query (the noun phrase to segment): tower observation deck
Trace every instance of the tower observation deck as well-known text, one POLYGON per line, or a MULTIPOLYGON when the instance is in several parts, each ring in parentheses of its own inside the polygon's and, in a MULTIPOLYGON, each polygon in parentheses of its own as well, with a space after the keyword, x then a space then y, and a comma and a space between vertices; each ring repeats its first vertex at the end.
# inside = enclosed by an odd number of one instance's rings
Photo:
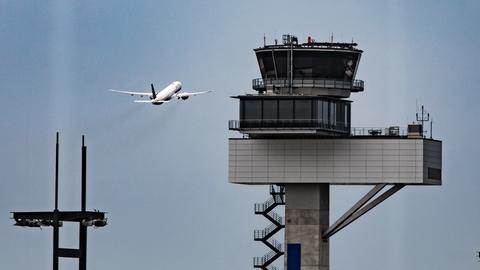
POLYGON ((230 129, 246 133, 252 137, 277 136, 290 136, 294 134, 324 135, 348 135, 350 131, 350 101, 345 99, 349 97, 352 92, 361 92, 364 88, 363 81, 355 79, 361 56, 362 50, 356 49, 357 43, 316 42, 309 38, 307 43, 299 44, 296 37, 289 35, 284 35, 283 44, 267 45, 254 50, 258 61, 261 77, 253 80, 252 87, 258 94, 236 96, 240 101, 240 119, 230 121, 230 129))
POLYGON ((263 242, 271 251, 264 256, 254 258, 253 267, 264 269, 277 269, 272 263, 285 253, 284 268, 290 270, 328 270, 330 265, 329 258, 329 238, 407 185, 442 185, 442 142, 425 136, 423 123, 410 125, 405 129, 395 126, 384 128, 351 128, 351 101, 347 99, 351 93, 364 92, 364 81, 355 79, 362 53, 356 43, 316 42, 309 37, 306 43, 299 43, 297 36, 283 35, 283 42, 254 49, 258 61, 261 77, 253 80, 252 87, 257 93, 234 96, 239 102, 239 120, 229 120, 229 129, 243 133, 243 138, 229 138, 229 183, 256 185, 270 185, 270 198, 263 203, 255 205, 255 213, 265 217, 273 224, 262 230, 255 231, 254 239, 263 242), (373 185, 372 189, 333 224, 329 222, 329 193, 331 184, 348 185, 373 185), (285 245, 280 243, 271 237, 281 229, 285 229, 285 245), (272 210, 278 205, 285 205, 285 218, 272 210), (391 187, 381 193, 387 186, 391 187))
POLYGON ((289 35, 283 35, 283 44, 267 45, 254 50, 257 58, 262 78, 252 80, 252 87, 260 93, 274 94, 303 95, 317 95, 348 98, 351 92, 356 92, 363 91, 363 81, 359 80, 355 80, 356 72, 361 58, 362 50, 356 49, 357 43, 320 42, 316 42, 310 39, 305 43, 299 45, 297 37, 289 35))

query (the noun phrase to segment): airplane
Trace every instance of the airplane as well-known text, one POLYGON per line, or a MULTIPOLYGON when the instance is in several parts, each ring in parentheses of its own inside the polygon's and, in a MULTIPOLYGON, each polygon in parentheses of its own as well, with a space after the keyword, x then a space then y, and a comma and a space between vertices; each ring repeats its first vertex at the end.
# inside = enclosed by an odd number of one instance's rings
POLYGON ((133 92, 116 90, 112 89, 108 89, 109 91, 121 93, 128 94, 132 96, 147 97, 150 99, 148 100, 134 100, 134 102, 141 103, 150 103, 154 105, 159 105, 172 101, 170 100, 175 98, 185 100, 192 96, 207 93, 213 91, 192 92, 188 92, 178 93, 182 88, 182 83, 178 81, 174 81, 166 87, 157 93, 155 91, 153 84, 151 84, 151 93, 145 92, 133 92))

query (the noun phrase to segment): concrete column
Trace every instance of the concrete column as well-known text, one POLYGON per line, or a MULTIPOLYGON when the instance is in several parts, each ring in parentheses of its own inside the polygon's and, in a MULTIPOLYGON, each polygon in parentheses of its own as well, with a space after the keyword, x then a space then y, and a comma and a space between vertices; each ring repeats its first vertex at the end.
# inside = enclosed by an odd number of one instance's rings
POLYGON ((329 241, 322 239, 321 235, 329 226, 329 184, 309 184, 303 183, 301 184, 287 184, 285 188, 286 203, 285 210, 285 269, 292 270, 288 268, 288 244, 300 244, 300 270, 329 270, 329 241))

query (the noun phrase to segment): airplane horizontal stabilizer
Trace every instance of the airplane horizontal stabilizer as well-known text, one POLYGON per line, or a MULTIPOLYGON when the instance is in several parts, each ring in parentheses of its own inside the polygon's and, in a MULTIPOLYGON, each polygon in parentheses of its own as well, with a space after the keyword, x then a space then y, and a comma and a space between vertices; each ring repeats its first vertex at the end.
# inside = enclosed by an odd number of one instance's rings
POLYGON ((152 100, 134 100, 134 102, 139 103, 152 103, 152 100))

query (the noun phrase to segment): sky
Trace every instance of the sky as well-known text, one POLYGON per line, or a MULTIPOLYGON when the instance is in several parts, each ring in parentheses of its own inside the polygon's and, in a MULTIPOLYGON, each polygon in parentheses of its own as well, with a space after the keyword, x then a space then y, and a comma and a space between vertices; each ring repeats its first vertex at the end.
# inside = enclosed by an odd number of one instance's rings
MULTIPOLYGON (((9 212, 53 210, 54 204, 54 160, 55 132, 60 131, 60 210, 80 209, 80 157, 81 135, 85 135, 88 148, 87 207, 108 212, 108 227, 88 230, 88 269, 252 269, 252 256, 261 256, 268 250, 253 240, 253 228, 264 228, 267 222, 253 213, 253 204, 268 199, 268 187, 229 184, 227 176, 228 138, 240 135, 228 129, 228 119, 238 119, 238 103, 229 96, 253 92, 250 81, 260 76, 253 49, 262 45, 264 34, 268 43, 288 32, 304 40, 311 34, 317 41, 328 40, 332 34, 337 41, 356 41, 363 53, 356 79, 365 80, 365 92, 352 94, 352 127, 405 126, 414 120, 417 105, 424 104, 433 119, 433 136, 443 142, 443 186, 408 186, 331 238, 331 269, 396 269, 426 270, 474 269, 480 266, 475 252, 480 250, 480 188, 478 172, 480 146, 477 142, 480 91, 478 83, 480 5, 478 1, 205 1, 69 1, 0 1, 0 190, 0 260, 2 269, 48 269, 52 262, 52 228, 37 229, 14 227, 9 212), (159 106, 132 103, 132 98, 105 91, 110 88, 144 90, 153 82, 159 90, 174 80, 182 81, 185 91, 215 90, 209 94, 159 106)), ((367 191, 368 187, 331 187, 331 221, 335 220, 367 191)), ((66 224, 60 234, 60 246, 74 248, 78 245, 77 227, 66 224)), ((60 269, 77 269, 77 261, 61 258, 60 269)))

